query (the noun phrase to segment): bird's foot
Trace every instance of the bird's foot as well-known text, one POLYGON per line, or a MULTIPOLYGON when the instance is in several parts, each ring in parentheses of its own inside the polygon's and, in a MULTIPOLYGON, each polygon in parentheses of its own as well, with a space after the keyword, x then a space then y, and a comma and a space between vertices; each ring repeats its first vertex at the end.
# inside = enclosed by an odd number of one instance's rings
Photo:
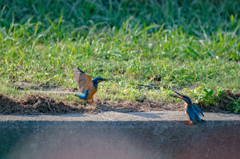
POLYGON ((187 123, 187 125, 192 125, 193 124, 192 120, 191 122, 187 123))
POLYGON ((89 100, 92 104, 96 104, 93 100, 89 100))

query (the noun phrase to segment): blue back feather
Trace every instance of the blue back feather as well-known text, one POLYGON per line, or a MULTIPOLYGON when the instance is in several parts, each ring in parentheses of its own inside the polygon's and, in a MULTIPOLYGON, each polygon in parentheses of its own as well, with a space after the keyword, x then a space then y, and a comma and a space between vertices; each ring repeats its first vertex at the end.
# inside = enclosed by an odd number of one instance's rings
POLYGON ((204 116, 204 115, 201 109, 197 106, 193 104, 192 105, 193 107, 196 112, 200 115, 204 116))
POLYGON ((194 123, 195 123, 195 112, 189 104, 186 109, 186 111, 188 115, 190 120, 194 123))
POLYGON ((200 108, 193 104, 191 104, 187 106, 186 111, 189 116, 190 120, 194 123, 195 123, 195 117, 196 119, 196 120, 200 122, 205 121, 200 118, 199 114, 203 115, 203 113, 200 108))

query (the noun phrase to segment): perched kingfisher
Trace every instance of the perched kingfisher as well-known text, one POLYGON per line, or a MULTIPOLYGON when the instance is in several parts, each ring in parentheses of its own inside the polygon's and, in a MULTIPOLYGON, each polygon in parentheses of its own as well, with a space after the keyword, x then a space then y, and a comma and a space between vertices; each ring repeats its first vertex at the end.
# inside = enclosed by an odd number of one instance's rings
POLYGON ((78 82, 79 90, 84 94, 82 95, 75 95, 78 96, 80 99, 85 100, 89 100, 91 103, 96 104, 93 100, 93 96, 97 91, 98 83, 102 82, 103 81, 107 81, 110 79, 105 79, 101 77, 97 77, 92 80, 90 76, 85 74, 85 73, 78 68, 74 66, 72 67, 73 71, 75 80, 78 82))
POLYGON ((186 125, 190 125, 195 124, 196 121, 200 122, 204 122, 206 120, 202 120, 199 115, 205 116, 204 115, 200 108, 197 106, 193 104, 192 103, 191 99, 187 96, 186 95, 182 95, 179 93, 173 90, 178 96, 173 95, 175 96, 172 97, 179 98, 185 101, 185 114, 189 117, 190 121, 190 123, 186 125))

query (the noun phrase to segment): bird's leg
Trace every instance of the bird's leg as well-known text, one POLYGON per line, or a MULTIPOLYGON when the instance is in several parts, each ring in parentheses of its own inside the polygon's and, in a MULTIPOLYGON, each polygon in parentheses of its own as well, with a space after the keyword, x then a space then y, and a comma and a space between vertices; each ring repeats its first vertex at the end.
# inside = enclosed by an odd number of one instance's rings
POLYGON ((192 125, 193 123, 191 120, 188 124, 187 122, 187 125, 192 125))
POLYGON ((92 104, 96 104, 93 100, 89 100, 92 104))

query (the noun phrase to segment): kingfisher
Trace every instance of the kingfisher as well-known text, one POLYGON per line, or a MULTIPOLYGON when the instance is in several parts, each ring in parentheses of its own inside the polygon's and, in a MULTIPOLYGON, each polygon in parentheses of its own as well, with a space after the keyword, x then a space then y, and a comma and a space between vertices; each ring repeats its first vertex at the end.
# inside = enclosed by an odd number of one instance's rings
POLYGON ((200 118, 200 115, 203 116, 204 116, 203 112, 202 111, 199 107, 193 104, 192 103, 191 99, 188 96, 184 95, 181 94, 173 90, 178 96, 173 95, 175 96, 172 97, 179 98, 185 101, 185 113, 189 118, 190 122, 186 125, 190 125, 195 124, 196 121, 201 122, 203 122, 206 121, 200 118))
POLYGON ((74 66, 73 66, 72 70, 73 68, 74 77, 78 84, 79 88, 79 90, 84 94, 82 95, 77 95, 76 93, 76 96, 83 100, 89 100, 91 103, 96 104, 93 100, 93 96, 97 91, 98 87, 98 83, 102 82, 103 81, 107 81, 110 79, 106 79, 101 77, 97 77, 92 80, 92 78, 88 75, 86 75, 83 71, 78 68, 74 66))

